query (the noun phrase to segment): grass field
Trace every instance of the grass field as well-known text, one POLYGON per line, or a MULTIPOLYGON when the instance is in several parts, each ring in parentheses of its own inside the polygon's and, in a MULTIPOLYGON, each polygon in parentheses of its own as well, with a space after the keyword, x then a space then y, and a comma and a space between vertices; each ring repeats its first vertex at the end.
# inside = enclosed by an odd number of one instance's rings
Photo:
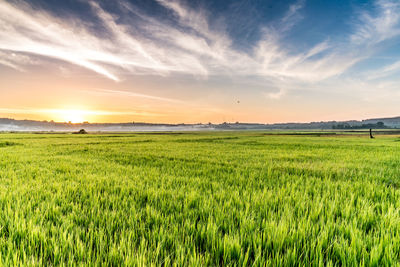
POLYGON ((400 139, 393 136, 379 136, 372 140, 364 136, 311 136, 265 135, 261 132, 223 133, 73 135, 69 134, 0 134, 0 258, 2 265, 162 265, 255 265, 391 265, 400 263, 400 139))

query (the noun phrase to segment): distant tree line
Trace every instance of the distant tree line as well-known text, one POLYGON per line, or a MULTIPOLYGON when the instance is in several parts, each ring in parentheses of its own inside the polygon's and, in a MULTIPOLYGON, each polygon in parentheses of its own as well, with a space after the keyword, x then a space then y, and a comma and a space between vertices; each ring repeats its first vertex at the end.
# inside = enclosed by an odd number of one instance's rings
POLYGON ((391 128, 387 126, 382 122, 377 122, 376 124, 372 123, 357 125, 352 125, 348 123, 340 123, 332 126, 332 129, 382 129, 391 128))

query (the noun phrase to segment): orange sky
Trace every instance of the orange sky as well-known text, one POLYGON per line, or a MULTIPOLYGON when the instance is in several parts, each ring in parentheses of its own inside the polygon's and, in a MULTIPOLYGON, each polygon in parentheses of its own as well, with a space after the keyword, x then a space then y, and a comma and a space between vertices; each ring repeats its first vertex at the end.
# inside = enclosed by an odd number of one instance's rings
MULTIPOLYGON (((117 82, 91 75, 77 79, 76 77, 64 77, 56 70, 36 74, 15 72, 7 70, 7 77, 0 75, 1 85, 7 85, 0 90, 0 117, 8 117, 19 119, 47 120, 80 122, 84 121, 95 122, 132 122, 189 123, 225 122, 256 122, 271 123, 275 122, 362 119, 383 111, 372 106, 352 106, 351 99, 342 101, 341 106, 331 105, 321 102, 308 101, 301 96, 289 96, 278 99, 268 99, 260 93, 258 98, 238 90, 234 95, 229 93, 230 88, 212 89, 205 91, 198 90, 197 85, 192 83, 193 88, 189 88, 190 84, 183 82, 172 89, 167 86, 170 81, 166 78, 162 78, 154 82, 146 82, 139 76, 137 81, 129 81, 117 82), (366 107, 371 108, 364 116, 360 116, 366 107), (181 87, 187 87, 185 92, 180 91, 181 87)), ((396 110, 385 108, 386 115, 395 114, 396 110)))

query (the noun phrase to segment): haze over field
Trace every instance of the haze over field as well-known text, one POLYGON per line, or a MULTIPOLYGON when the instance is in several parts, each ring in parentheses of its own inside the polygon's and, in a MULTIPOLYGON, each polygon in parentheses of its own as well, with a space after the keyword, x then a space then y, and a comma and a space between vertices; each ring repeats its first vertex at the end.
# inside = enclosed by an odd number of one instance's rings
POLYGON ((45 0, 17 1, 0 0, 0 117, 24 119, 84 122, 121 122, 138 121, 168 123, 220 123, 225 121, 258 122, 262 123, 342 120, 398 116, 400 57, 400 2, 387 0, 367 1, 356 0, 325 1, 309 0, 281 1, 194 1, 176 0, 130 1, 126 0, 112 1, 49 1, 45 0))
POLYGON ((61 132, 77 132, 81 130, 92 132, 145 132, 164 131, 173 132, 194 131, 204 131, 261 130, 302 130, 323 131, 327 130, 330 132, 341 132, 345 130, 352 132, 364 129, 385 130, 391 129, 395 131, 385 131, 392 134, 399 133, 396 129, 400 129, 400 117, 394 117, 392 118, 377 118, 364 120, 336 121, 300 123, 293 122, 289 123, 280 123, 268 124, 256 123, 226 122, 219 124, 208 123, 206 124, 201 123, 189 124, 170 124, 137 122, 115 123, 93 123, 85 122, 81 123, 65 122, 25 120, 17 120, 5 118, 0 118, 0 132, 46 132, 50 131, 61 132))

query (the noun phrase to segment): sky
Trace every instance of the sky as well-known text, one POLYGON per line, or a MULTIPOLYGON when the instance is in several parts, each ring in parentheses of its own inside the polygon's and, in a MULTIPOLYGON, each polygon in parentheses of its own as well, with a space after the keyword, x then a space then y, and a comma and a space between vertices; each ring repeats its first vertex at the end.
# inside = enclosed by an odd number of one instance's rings
POLYGON ((254 122, 267 123, 342 120, 400 116, 400 0, 335 0, 331 1, 311 0, 276 1, 272 0, 185 0, 118 0, 114 1, 60 0, 0 0, 0 117, 26 119, 83 122, 133 122, 188 123, 254 122))

